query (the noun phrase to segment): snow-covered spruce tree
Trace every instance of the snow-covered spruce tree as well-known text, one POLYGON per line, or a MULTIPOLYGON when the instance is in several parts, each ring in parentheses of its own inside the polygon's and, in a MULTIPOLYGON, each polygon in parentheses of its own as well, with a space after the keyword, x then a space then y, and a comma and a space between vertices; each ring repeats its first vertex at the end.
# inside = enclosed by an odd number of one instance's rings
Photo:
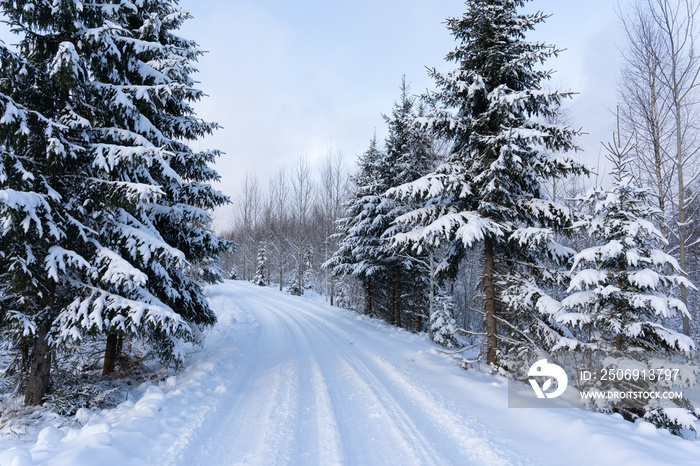
POLYGON ((524 344, 548 346, 556 343, 560 330, 550 315, 557 307, 548 305, 550 289, 560 277, 555 268, 547 265, 564 262, 573 252, 556 243, 556 234, 572 224, 569 211, 547 198, 541 184, 548 179, 573 175, 585 171, 572 157, 556 154, 576 149, 573 139, 577 132, 568 127, 546 122, 557 113, 562 100, 571 93, 541 89, 544 81, 550 78, 550 72, 537 67, 559 51, 552 46, 524 41, 525 34, 547 18, 543 13, 519 14, 517 10, 526 0, 467 0, 467 13, 461 17, 447 19, 448 28, 459 43, 446 59, 456 63, 457 69, 446 73, 430 71, 439 89, 426 97, 438 114, 420 120, 424 126, 452 142, 451 154, 446 162, 430 174, 392 190, 391 195, 420 202, 420 207, 400 217, 398 222, 413 229, 395 236, 395 246, 409 245, 419 252, 447 241, 447 254, 438 266, 438 271, 456 267, 467 247, 483 246, 482 284, 486 334, 486 362, 495 366, 498 362, 499 338, 505 344, 501 350, 524 344))
MULTIPOLYGON (((395 223, 395 219, 415 207, 406 200, 393 198, 382 193, 381 210, 377 219, 385 230, 382 234, 382 242, 387 270, 387 286, 390 290, 389 303, 389 322, 401 327, 423 330, 423 315, 427 305, 425 290, 429 281, 429 267, 426 267, 427 254, 418 254, 410 249, 400 253, 390 248, 390 239, 401 230, 402 226, 395 223)), ((428 134, 416 124, 415 99, 409 95, 411 89, 403 77, 400 89, 401 93, 400 98, 394 105, 390 116, 384 116, 387 126, 386 150, 380 166, 385 182, 385 186, 394 187, 417 179, 435 168, 437 157, 428 134)), ((430 320, 426 313, 426 321, 430 320)))
POLYGON ((0 314, 3 333, 9 337, 24 359, 21 367, 29 372, 25 393, 25 403, 32 405, 40 404, 49 385, 52 356, 49 339, 50 330, 61 310, 73 301, 76 290, 74 269, 85 262, 78 252, 86 246, 79 238, 87 234, 80 205, 67 201, 80 183, 86 152, 75 143, 75 134, 71 129, 72 114, 68 108, 62 116, 57 110, 56 97, 60 92, 57 82, 44 67, 34 65, 21 56, 10 51, 0 42, 0 314))
POLYGON ((672 296, 673 292, 683 286, 694 289, 675 259, 662 250, 667 241, 653 222, 661 213, 651 205, 651 195, 648 189, 638 187, 629 170, 630 160, 625 149, 609 144, 609 159, 612 163, 613 187, 608 190, 595 188, 579 199, 581 203, 592 206, 594 214, 588 215, 574 225, 594 241, 594 245, 574 255, 573 272, 568 292, 571 294, 562 301, 563 309, 557 319, 573 327, 586 328, 577 341, 568 341, 568 345, 593 345, 597 348, 620 350, 634 348, 652 351, 688 352, 695 346, 690 338, 665 327, 661 321, 677 315, 689 315, 684 302, 672 296))
POLYGON ((267 264, 266 245, 263 241, 258 249, 256 270, 255 275, 253 279, 253 284, 260 286, 267 286, 267 264))
MULTIPOLYGON (((590 382, 587 390, 636 390, 655 391, 677 387, 692 388, 697 376, 697 367, 686 364, 685 360, 673 361, 673 355, 689 354, 695 345, 691 338, 666 327, 664 321, 676 315, 687 316, 689 311, 682 300, 672 296, 682 287, 696 289, 685 276, 676 259, 662 250, 667 243, 662 233, 652 222, 660 218, 660 211, 651 205, 653 194, 637 185, 629 170, 631 146, 622 147, 619 141, 607 145, 609 159, 613 165, 612 175, 613 183, 610 189, 595 188, 578 199, 582 204, 591 207, 592 214, 585 216, 573 226, 583 232, 593 241, 593 245, 577 253, 574 258, 568 296, 562 302, 563 307, 557 319, 572 329, 572 338, 562 339, 560 346, 567 349, 579 349, 586 356, 590 370, 606 369, 621 373, 651 369, 664 373, 676 371, 677 377, 660 377, 656 380, 622 378, 613 384, 599 380, 590 382)), ((643 401, 599 401, 593 404, 593 409, 618 412, 630 421, 640 417, 678 434, 684 428, 695 429, 696 415, 684 410, 666 408, 690 408, 683 400, 652 400, 643 401)))
POLYGON ((338 248, 333 255, 322 267, 331 269, 333 273, 339 276, 352 276, 361 282, 365 292, 364 305, 364 314, 369 315, 374 313, 375 289, 381 288, 377 277, 383 268, 380 261, 381 235, 384 231, 376 228, 372 221, 379 197, 385 187, 380 177, 379 164, 383 155, 378 147, 376 134, 370 142, 369 148, 358 159, 359 172, 351 178, 355 187, 349 199, 345 204, 346 217, 340 220, 339 235, 340 239, 338 248))
MULTIPOLYGON (((207 210, 228 201, 226 197, 212 189, 208 183, 219 177, 209 165, 218 155, 217 151, 194 153, 185 143, 211 132, 218 125, 198 120, 190 104, 202 97, 192 81, 193 64, 201 53, 194 42, 180 38, 173 33, 189 15, 172 1, 119 2, 107 4, 87 4, 73 0, 0 1, 0 7, 15 31, 20 34, 20 54, 36 68, 47 75, 51 85, 35 91, 31 103, 50 107, 50 119, 62 124, 79 150, 73 156, 52 140, 44 146, 46 152, 63 150, 52 175, 70 187, 58 192, 57 199, 72 213, 61 219, 69 233, 65 245, 58 243, 43 260, 37 277, 71 289, 64 298, 71 302, 54 304, 47 341, 58 348, 65 340, 80 340, 86 333, 107 336, 104 374, 112 372, 119 339, 125 336, 147 337, 164 361, 178 361, 182 356, 180 343, 197 339, 194 326, 212 324, 215 319, 198 283, 191 278, 193 268, 199 268, 199 276, 214 276, 215 270, 206 271, 213 257, 229 246, 208 229, 210 218, 207 210)), ((36 309, 23 316, 32 323, 36 309)))
POLYGON ((301 282, 303 290, 312 290, 314 287, 315 274, 313 268, 314 259, 313 261, 314 254, 313 247, 310 243, 306 248, 304 255, 304 270, 302 276, 301 282))

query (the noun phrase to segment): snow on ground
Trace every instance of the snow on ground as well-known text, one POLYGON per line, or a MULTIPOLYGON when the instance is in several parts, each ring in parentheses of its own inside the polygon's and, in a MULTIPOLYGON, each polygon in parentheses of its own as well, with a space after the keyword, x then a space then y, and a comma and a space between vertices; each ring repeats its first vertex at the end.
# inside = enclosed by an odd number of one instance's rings
POLYGON ((681 439, 644 422, 628 423, 620 418, 576 409, 508 409, 506 379, 474 370, 463 371, 422 335, 415 335, 353 313, 244 283, 230 281, 207 290, 220 322, 208 335, 204 348, 191 352, 186 369, 162 382, 139 387, 139 398, 127 400, 115 408, 96 412, 81 410, 72 420, 46 415, 23 435, 4 435, 0 440, 0 466, 47 465, 265 465, 288 464, 311 465, 420 465, 577 464, 616 465, 698 464, 700 442, 681 439))

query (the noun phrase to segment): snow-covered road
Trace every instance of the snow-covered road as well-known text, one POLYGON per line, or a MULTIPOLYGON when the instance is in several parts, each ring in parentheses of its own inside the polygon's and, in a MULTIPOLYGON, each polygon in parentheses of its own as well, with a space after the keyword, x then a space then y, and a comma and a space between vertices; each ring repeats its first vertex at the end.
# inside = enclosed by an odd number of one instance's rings
POLYGON ((176 375, 163 374, 161 381, 144 383, 117 407, 100 411, 81 410, 72 420, 39 413, 45 419, 27 426, 23 435, 4 434, 0 438, 0 466, 82 466, 191 465, 224 466, 241 464, 259 466, 288 465, 489 465, 508 464, 541 465, 577 464, 586 465, 696 465, 700 456, 700 441, 680 439, 645 422, 629 423, 620 418, 576 409, 508 409, 506 379, 475 370, 463 371, 453 360, 440 353, 424 335, 416 335, 348 311, 241 282, 229 282, 208 288, 208 297, 220 321, 208 334, 203 348, 193 348, 185 368, 176 375))
POLYGON ((514 453, 494 446, 488 437, 492 434, 485 425, 452 413, 454 403, 468 400, 440 399, 418 366, 426 363, 415 359, 421 355, 402 339, 402 335, 368 332, 372 328, 347 315, 267 290, 231 283, 236 292, 235 305, 252 316, 259 325, 248 341, 240 341, 240 364, 231 375, 228 396, 197 433, 199 440, 185 451, 180 463, 211 465, 240 464, 272 465, 277 464, 403 464, 501 464, 514 453), (359 323, 363 331, 355 330, 359 323))
POLYGON ((462 371, 424 338, 351 313, 239 282, 229 282, 211 290, 211 300, 225 327, 228 308, 247 323, 248 331, 235 333, 239 338, 228 369, 225 393, 197 428, 184 431, 185 440, 169 452, 172 463, 186 465, 280 464, 435 465, 559 464, 563 459, 572 464, 678 464, 698 460, 698 444, 659 433, 648 424, 633 425, 609 416, 568 409, 553 410, 507 409, 506 381, 475 371, 462 371))

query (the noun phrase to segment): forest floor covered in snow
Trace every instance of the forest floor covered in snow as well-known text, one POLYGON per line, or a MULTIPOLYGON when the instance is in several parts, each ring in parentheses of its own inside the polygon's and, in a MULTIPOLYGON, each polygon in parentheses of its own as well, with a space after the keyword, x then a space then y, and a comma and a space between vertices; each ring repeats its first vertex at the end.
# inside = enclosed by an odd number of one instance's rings
POLYGON ((0 466, 47 465, 259 465, 292 464, 422 465, 575 464, 619 465, 698 464, 700 441, 678 438, 645 422, 629 423, 617 415, 606 415, 578 409, 508 409, 507 379, 476 370, 463 370, 424 335, 416 335, 351 312, 241 282, 227 281, 206 291, 220 322, 208 332, 204 347, 193 349, 183 370, 136 387, 129 398, 113 408, 96 411, 82 410, 69 419, 38 409, 24 415, 22 431, 3 429, 0 439, 0 466))

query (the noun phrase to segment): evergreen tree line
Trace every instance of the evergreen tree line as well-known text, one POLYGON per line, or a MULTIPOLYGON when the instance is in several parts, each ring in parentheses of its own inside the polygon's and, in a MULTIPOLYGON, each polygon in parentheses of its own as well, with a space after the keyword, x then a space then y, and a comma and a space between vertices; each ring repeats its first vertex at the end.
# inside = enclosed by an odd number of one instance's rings
POLYGON ((209 228, 211 210, 229 201, 208 184, 219 177, 210 166, 220 154, 216 151, 195 152, 186 144, 217 129, 217 124, 198 119, 191 105, 202 97, 191 76, 201 51, 194 42, 180 37, 175 33, 190 15, 173 1, 158 0, 88 3, 65 0, 0 1, 0 11, 18 37, 17 48, 0 43, 0 314, 2 346, 16 357, 3 374, 15 380, 28 405, 41 404, 52 387, 52 369, 66 367, 65 360, 87 342, 101 350, 91 357, 102 364, 102 375, 112 374, 126 341, 139 340, 168 364, 182 361, 186 344, 199 342, 202 327, 214 324, 216 319, 203 293, 202 283, 218 280, 217 258, 233 245, 217 237, 209 228))

